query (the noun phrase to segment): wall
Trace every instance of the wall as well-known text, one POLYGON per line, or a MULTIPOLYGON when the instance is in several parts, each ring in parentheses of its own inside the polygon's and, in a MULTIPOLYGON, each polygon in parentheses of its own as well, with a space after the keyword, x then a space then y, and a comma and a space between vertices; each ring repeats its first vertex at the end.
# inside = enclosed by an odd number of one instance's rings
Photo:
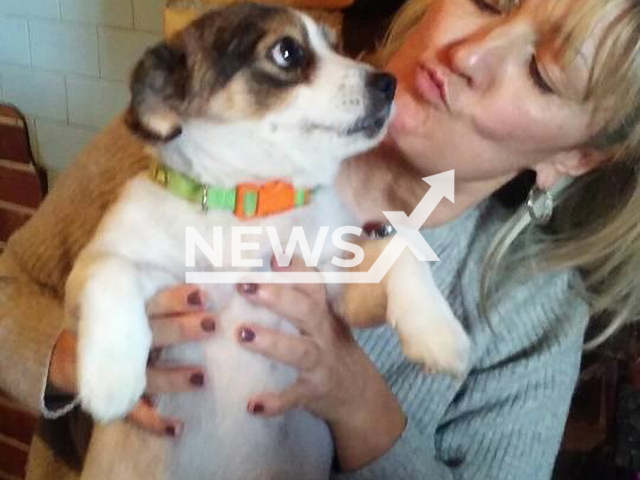
POLYGON ((14 103, 28 116, 30 133, 34 144, 34 153, 54 177, 69 164, 80 149, 125 106, 128 100, 127 78, 132 65, 146 47, 160 40, 162 0, 0 0, 0 100, 14 103))

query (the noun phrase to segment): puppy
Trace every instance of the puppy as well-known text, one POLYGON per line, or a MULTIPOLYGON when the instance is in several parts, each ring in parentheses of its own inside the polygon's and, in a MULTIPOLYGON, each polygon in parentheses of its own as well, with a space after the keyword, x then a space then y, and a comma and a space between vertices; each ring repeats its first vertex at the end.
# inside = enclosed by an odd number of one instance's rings
MULTIPOLYGON (((82 476, 83 480, 327 480, 333 454, 330 433, 324 422, 300 409, 273 419, 255 418, 246 412, 246 400, 258 391, 281 391, 296 379, 292 369, 239 348, 235 333, 240 322, 249 321, 298 334, 285 319, 246 303, 231 285, 206 286, 218 319, 216 336, 207 342, 173 347, 162 352, 166 361, 203 365, 210 374, 204 392, 195 395, 159 396, 156 405, 162 415, 184 419, 186 428, 178 442, 151 436, 120 420, 143 395, 151 336, 144 303, 161 288, 185 281, 185 231, 189 225, 207 239, 215 227, 224 226, 224 260, 231 259, 231 226, 275 226, 281 239, 288 239, 294 226, 302 227, 308 238, 316 238, 321 226, 357 225, 340 205, 331 186, 340 162, 379 143, 391 111, 396 81, 391 76, 334 53, 327 34, 308 17, 291 9, 249 4, 238 4, 205 14, 173 38, 148 50, 133 72, 128 123, 135 133, 155 144, 158 167, 129 181, 76 262, 67 284, 66 306, 78 323, 78 382, 81 405, 101 423, 95 427, 82 476), (260 186, 277 179, 285 179, 290 202, 272 196, 260 186)), ((405 257, 386 277, 384 292, 397 324, 410 325, 404 331, 418 360, 455 371, 466 361, 467 339, 422 265, 405 257)), ((271 257, 270 242, 266 234, 252 239, 260 248, 243 253, 254 260, 271 257)), ((202 253, 193 268, 198 271, 214 269, 202 253)), ((328 264, 335 252, 330 246, 321 253, 321 267, 328 264)))

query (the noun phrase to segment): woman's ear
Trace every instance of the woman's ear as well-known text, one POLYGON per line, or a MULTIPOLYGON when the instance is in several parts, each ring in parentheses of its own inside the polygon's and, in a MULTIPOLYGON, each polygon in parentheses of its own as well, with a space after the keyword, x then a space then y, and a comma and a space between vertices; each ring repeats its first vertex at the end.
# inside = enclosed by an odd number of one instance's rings
POLYGON ((134 69, 130 82, 131 100, 126 116, 126 123, 131 130, 143 139, 154 142, 167 142, 181 134, 181 126, 182 112, 186 100, 188 80, 189 76, 185 52, 179 47, 162 42, 147 50, 134 69))
POLYGON ((533 169, 536 173, 536 183, 538 187, 543 190, 548 190, 561 179, 567 176, 573 177, 577 177, 589 172, 600 166, 606 164, 609 158, 604 152, 591 148, 580 149, 567 152, 563 152, 557 155, 552 159, 537 165, 533 169))

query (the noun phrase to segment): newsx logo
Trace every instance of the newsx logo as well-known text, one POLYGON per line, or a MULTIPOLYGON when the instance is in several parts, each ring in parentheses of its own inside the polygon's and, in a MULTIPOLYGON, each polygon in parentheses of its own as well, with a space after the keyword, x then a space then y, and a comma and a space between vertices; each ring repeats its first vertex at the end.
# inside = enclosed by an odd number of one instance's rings
MULTIPOLYGON (((293 272, 251 271, 251 283, 379 283, 405 249, 409 248, 420 262, 434 262, 440 260, 421 234, 419 230, 444 197, 454 202, 454 169, 437 175, 423 178, 431 187, 410 215, 396 211, 383 213, 397 232, 369 270, 365 272, 324 271, 320 272, 293 272)), ((302 227, 294 227, 285 248, 279 238, 275 227, 245 226, 234 226, 231 232, 231 268, 264 268, 264 260, 260 258, 243 258, 243 252, 260 250, 259 243, 247 241, 242 237, 253 235, 261 235, 266 231, 277 264, 282 267, 288 266, 298 245, 305 264, 309 267, 317 267, 329 233, 329 227, 321 227, 312 248, 302 227)), ((224 232, 222 227, 213 227, 213 245, 209 244, 194 227, 186 227, 186 268, 196 268, 197 249, 215 268, 223 268, 224 232)), ((339 268, 352 268, 362 263, 365 255, 361 247, 344 239, 345 235, 361 236, 362 228, 353 226, 343 226, 332 231, 331 241, 336 248, 352 254, 350 259, 334 256, 330 263, 339 268)), ((247 271, 187 271, 186 283, 235 283, 246 280, 247 271)))
MULTIPOLYGON (((276 261, 279 266, 288 266, 298 245, 305 264, 310 267, 317 267, 330 229, 328 226, 321 227, 312 248, 302 227, 294 226, 285 249, 283 247, 276 228, 268 225, 265 229, 276 261)), ((225 266, 223 260, 224 245, 223 238, 223 227, 213 227, 213 244, 211 246, 194 227, 186 227, 186 266, 192 268, 196 266, 196 248, 200 250, 214 267, 221 268, 225 266)), ((231 228, 231 266, 237 268, 264 268, 264 259, 254 258, 243 258, 243 252, 260 250, 260 243, 245 241, 244 236, 250 236, 263 235, 263 227, 257 226, 236 226, 231 228)), ((334 230, 331 236, 331 241, 336 248, 353 254, 353 258, 348 260, 334 256, 331 263, 336 266, 342 268, 354 267, 362 263, 365 255, 363 250, 359 245, 346 241, 342 236, 349 235, 361 236, 362 229, 358 227, 344 226, 334 230)))

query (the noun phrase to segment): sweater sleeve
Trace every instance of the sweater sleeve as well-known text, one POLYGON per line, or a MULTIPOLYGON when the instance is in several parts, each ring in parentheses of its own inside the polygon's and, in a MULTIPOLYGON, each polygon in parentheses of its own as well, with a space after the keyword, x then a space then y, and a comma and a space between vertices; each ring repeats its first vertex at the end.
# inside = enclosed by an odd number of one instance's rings
POLYGON ((489 359, 474 367, 446 408, 435 429, 420 430, 421 418, 409 418, 405 431, 392 448, 373 463, 357 471, 337 474, 334 480, 447 480, 451 479, 468 480, 488 479, 497 480, 548 480, 558 451, 573 391, 579 370, 584 330, 588 316, 587 306, 579 299, 571 299, 559 310, 547 306, 522 312, 522 323, 532 326, 532 330, 506 329, 488 342, 488 349, 499 349, 500 353, 493 351, 486 354, 489 359), (514 341, 509 335, 516 335, 521 341, 514 341))
POLYGON ((80 155, 74 164, 64 173, 33 217, 9 239, 5 252, 0 257, 0 388, 28 407, 50 417, 62 414, 72 406, 68 401, 45 403, 45 394, 50 358, 53 347, 64 327, 63 300, 65 282, 78 253, 90 239, 105 211, 117 196, 117 192, 126 181, 148 165, 148 159, 141 144, 134 139, 119 118, 99 135, 80 155))
POLYGON ((331 480, 385 480, 389 479, 400 480, 449 480, 454 479, 453 473, 444 463, 437 458, 435 450, 433 434, 421 431, 413 420, 409 418, 404 432, 391 449, 378 459, 369 465, 356 471, 337 474, 331 480))
POLYGON ((63 328, 63 319, 61 302, 51 291, 38 285, 27 277, 15 263, 7 252, 0 257, 0 346, 0 388, 32 410, 53 416, 54 412, 45 407, 44 399, 50 356, 54 345, 63 328))

